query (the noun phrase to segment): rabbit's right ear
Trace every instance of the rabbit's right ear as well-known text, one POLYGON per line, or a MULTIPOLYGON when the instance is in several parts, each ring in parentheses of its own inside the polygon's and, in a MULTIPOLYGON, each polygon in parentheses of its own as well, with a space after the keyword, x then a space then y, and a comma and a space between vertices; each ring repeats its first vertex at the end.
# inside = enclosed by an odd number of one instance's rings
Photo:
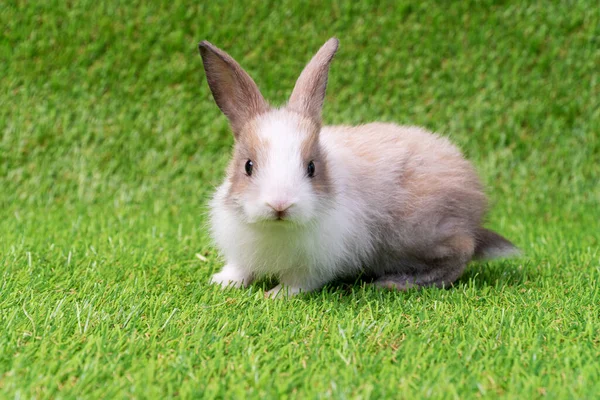
POLYGON ((321 113, 326 92, 328 77, 329 66, 338 48, 339 42, 337 38, 331 38, 323 45, 303 70, 295 85, 288 103, 288 107, 310 117, 316 122, 320 124, 321 120, 321 113))
POLYGON ((208 83, 214 98, 221 111, 228 117, 236 138, 245 123, 257 116, 269 110, 269 106, 263 97, 254 81, 232 57, 207 41, 203 41, 198 45, 202 57, 208 83))

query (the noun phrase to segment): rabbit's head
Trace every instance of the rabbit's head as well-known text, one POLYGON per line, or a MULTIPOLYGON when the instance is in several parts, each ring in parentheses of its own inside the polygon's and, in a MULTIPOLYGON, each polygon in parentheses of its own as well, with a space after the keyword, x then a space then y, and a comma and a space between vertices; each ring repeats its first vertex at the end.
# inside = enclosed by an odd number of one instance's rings
POLYGON ((227 173, 227 206, 232 207, 246 223, 266 223, 282 226, 307 224, 319 217, 319 212, 331 197, 332 188, 326 155, 320 145, 321 113, 326 90, 329 66, 338 46, 338 40, 333 38, 325 43, 305 68, 297 81, 287 106, 277 109, 270 107, 263 97, 254 81, 231 56, 206 41, 201 42, 199 46, 205 69, 208 83, 216 103, 229 120, 234 137, 234 151, 227 173))

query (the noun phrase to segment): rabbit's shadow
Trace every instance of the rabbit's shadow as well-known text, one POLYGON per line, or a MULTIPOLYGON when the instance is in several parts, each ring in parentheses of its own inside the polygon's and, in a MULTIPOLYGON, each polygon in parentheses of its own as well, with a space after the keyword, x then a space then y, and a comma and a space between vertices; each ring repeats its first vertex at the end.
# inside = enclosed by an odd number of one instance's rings
MULTIPOLYGON (((531 279, 531 272, 525 273, 522 266, 517 266, 509 261, 502 261, 484 262, 483 261, 470 263, 461 277, 451 286, 445 290, 455 290, 467 287, 471 287, 477 290, 483 289, 487 287, 493 287, 497 288, 517 286, 521 285, 531 279)), ((343 295, 351 293, 362 288, 373 288, 370 290, 382 290, 371 285, 376 279, 369 276, 359 276, 353 278, 339 279, 329 283, 320 290, 300 296, 310 298, 314 296, 320 296, 324 290, 331 294, 343 295)), ((259 281, 253 284, 254 288, 260 288, 265 292, 277 285, 277 280, 267 278, 259 281)), ((421 289, 410 289, 406 292, 417 292, 421 289)))
POLYGON ((525 272, 522 264, 515 265, 512 261, 501 261, 483 262, 474 262, 468 266, 462 276, 455 282, 455 286, 472 286, 477 289, 481 289, 487 287, 509 287, 521 285, 531 279, 531 271, 525 272))

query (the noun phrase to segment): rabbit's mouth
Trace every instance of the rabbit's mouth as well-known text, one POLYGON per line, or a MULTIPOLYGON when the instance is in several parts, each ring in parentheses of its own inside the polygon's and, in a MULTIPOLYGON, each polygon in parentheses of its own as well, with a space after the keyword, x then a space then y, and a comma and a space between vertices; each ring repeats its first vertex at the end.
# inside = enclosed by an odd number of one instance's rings
POLYGON ((283 221, 287 219, 288 217, 288 212, 285 210, 281 211, 278 211, 274 212, 275 220, 278 221, 283 221))
POLYGON ((243 207, 240 211, 246 223, 250 225, 258 224, 259 226, 284 227, 299 227, 312 224, 318 216, 308 210, 304 207, 295 204, 285 207, 259 207, 253 208, 251 202, 248 208, 243 207))
POLYGON ((282 228, 286 229, 299 227, 303 225, 301 222, 293 218, 288 215, 280 215, 274 214, 269 218, 259 221, 259 225, 267 229, 278 229, 282 228))

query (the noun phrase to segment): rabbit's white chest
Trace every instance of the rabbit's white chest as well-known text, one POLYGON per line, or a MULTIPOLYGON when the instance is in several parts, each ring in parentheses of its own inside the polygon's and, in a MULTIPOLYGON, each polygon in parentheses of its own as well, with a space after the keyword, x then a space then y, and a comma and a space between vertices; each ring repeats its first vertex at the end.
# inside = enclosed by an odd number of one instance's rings
POLYGON ((270 276, 280 278, 285 276, 289 280, 304 280, 309 276, 321 279, 345 275, 357 272, 372 252, 372 244, 364 238, 369 237, 366 226, 361 222, 354 204, 338 204, 313 223, 306 226, 278 226, 276 221, 266 224, 246 224, 219 200, 219 196, 226 192, 225 185, 218 190, 213 203, 212 219, 219 222, 213 224, 213 236, 226 259, 252 272, 255 277, 270 276))

